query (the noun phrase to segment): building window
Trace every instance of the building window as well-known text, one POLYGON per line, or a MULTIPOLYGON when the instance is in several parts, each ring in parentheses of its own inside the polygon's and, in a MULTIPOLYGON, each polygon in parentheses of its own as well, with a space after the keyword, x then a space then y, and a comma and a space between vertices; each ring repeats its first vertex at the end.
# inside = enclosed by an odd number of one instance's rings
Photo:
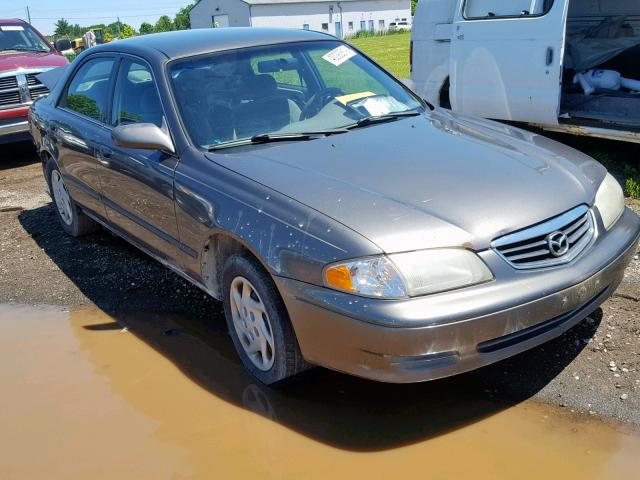
POLYGON ((322 23, 321 27, 322 31, 328 32, 328 23, 322 23))
POLYGON ((385 21, 383 20, 379 20, 379 22, 378 26, 379 30, 384 31, 385 27, 385 21))
POLYGON ((407 18, 402 18, 401 21, 406 22, 407 20, 407 18))
POLYGON ((368 21, 369 31, 374 31, 374 22, 373 20, 370 20, 368 21))
POLYGON ((348 23, 348 28, 351 32, 353 29, 353 22, 351 21, 349 22, 348 23))
POLYGON ((366 22, 364 21, 360 21, 360 29, 361 31, 365 31, 366 29, 366 22))
POLYGON ((309 24, 303 24, 303 29, 305 30, 309 30, 309 24))

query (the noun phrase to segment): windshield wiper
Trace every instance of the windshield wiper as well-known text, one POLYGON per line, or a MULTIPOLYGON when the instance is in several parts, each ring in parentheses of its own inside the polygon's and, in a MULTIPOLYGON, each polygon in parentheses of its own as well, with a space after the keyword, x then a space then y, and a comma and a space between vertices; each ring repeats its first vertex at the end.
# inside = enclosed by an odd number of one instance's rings
POLYGON ((277 134, 278 133, 268 134, 261 134, 255 135, 249 138, 226 142, 208 147, 208 151, 213 151, 247 145, 261 144, 274 142, 293 141, 304 141, 319 137, 320 136, 325 136, 349 132, 347 129, 333 129, 329 130, 323 130, 315 132, 289 133, 277 134))
POLYGON ((359 120, 355 124, 345 127, 351 129, 353 128, 357 128, 377 123, 381 123, 394 120, 405 117, 409 117, 418 116, 423 113, 419 111, 412 110, 408 111, 397 112, 376 116, 365 117, 359 120))

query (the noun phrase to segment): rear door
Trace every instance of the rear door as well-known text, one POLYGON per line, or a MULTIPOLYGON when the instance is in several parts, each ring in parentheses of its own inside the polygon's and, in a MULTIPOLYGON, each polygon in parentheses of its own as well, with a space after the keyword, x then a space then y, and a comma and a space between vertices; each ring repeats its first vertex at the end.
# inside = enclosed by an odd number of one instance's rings
POLYGON ((97 140, 107 119, 109 103, 109 92, 116 63, 116 58, 108 55, 95 55, 90 57, 77 68, 68 84, 57 105, 58 113, 50 128, 58 149, 57 160, 60 168, 65 178, 65 182, 74 200, 86 209, 101 217, 105 218, 105 211, 100 195, 100 189, 97 140))
POLYGON ((568 0, 461 0, 454 19, 451 54, 450 98, 453 109, 462 113, 496 119, 519 121, 552 125, 558 123, 568 0))

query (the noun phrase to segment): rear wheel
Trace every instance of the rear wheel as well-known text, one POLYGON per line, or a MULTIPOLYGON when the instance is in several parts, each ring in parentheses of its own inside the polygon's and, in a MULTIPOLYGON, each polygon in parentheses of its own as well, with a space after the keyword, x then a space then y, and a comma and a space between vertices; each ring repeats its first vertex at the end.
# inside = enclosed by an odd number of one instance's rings
POLYGON ((82 212, 72 199, 65 184, 63 177, 54 161, 50 158, 46 165, 47 178, 50 193, 53 200, 57 215, 61 225, 67 234, 75 237, 85 235, 93 232, 98 229, 98 224, 82 212))
POLYGON ((244 366, 252 375, 265 384, 274 384, 301 372, 309 367, 302 356, 285 307, 273 281, 268 274, 254 259, 239 255, 232 255, 226 262, 223 270, 224 306, 228 328, 236 349, 244 366))

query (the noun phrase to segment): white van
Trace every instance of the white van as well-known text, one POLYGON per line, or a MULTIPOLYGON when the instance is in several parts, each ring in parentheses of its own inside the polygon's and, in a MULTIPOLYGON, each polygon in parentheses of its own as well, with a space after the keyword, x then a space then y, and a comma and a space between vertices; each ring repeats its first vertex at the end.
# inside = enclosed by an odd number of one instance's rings
POLYGON ((432 103, 467 114, 495 119, 530 123, 549 130, 635 142, 640 142, 640 79, 640 0, 419 0, 413 24, 411 50, 412 85, 416 92, 432 103))

